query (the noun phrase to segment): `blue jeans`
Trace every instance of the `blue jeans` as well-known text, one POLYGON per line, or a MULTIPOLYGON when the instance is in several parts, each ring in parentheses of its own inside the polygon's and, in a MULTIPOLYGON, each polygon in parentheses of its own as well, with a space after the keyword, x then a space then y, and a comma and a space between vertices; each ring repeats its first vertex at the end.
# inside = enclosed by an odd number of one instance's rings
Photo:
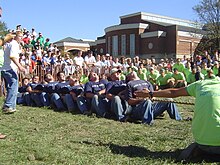
POLYGON ((43 105, 40 98, 40 93, 30 93, 31 99, 34 104, 38 107, 42 107, 43 105))
POLYGON ((50 106, 49 94, 45 92, 41 92, 43 93, 40 93, 39 98, 40 96, 40 100, 42 104, 42 105, 47 107, 50 106))
POLYGON ((155 118, 160 115, 165 111, 167 111, 171 119, 180 120, 182 120, 182 118, 179 113, 178 109, 175 103, 163 102, 154 102, 156 103, 152 103, 152 105, 154 117, 155 118))
POLYGON ((55 105, 56 110, 61 111, 66 110, 66 109, 62 101, 62 99, 59 94, 55 93, 52 93, 51 96, 51 103, 54 107, 55 105))
POLYGON ((89 111, 89 102, 88 104, 89 100, 85 98, 87 97, 82 96, 78 96, 77 99, 76 103, 77 101, 77 105, 81 113, 83 114, 87 111, 89 111))
POLYGON ((105 117, 106 112, 107 114, 107 110, 105 106, 105 105, 109 103, 108 102, 106 98, 105 97, 101 97, 97 95, 94 95, 92 99, 91 105, 91 109, 94 111, 95 111, 96 114, 101 117, 105 117))
POLYGON ((77 109, 77 105, 75 101, 73 99, 71 94, 65 94, 64 99, 64 103, 66 104, 68 111, 76 111, 77 109))
POLYGON ((4 107, 12 108, 14 109, 16 108, 16 104, 18 89, 18 77, 17 73, 14 70, 10 69, 12 70, 2 71, 1 72, 2 76, 4 79, 7 92, 6 100, 5 100, 3 108, 4 107))
POLYGON ((138 120, 142 120, 142 123, 147 124, 153 124, 153 113, 152 104, 151 100, 145 100, 140 103, 134 106, 132 106, 131 117, 138 120))
POLYGON ((116 115, 116 119, 119 121, 121 121, 127 116, 125 115, 129 113, 128 110, 130 106, 128 105, 127 101, 123 100, 118 96, 114 96, 111 101, 111 109, 114 113, 116 115))

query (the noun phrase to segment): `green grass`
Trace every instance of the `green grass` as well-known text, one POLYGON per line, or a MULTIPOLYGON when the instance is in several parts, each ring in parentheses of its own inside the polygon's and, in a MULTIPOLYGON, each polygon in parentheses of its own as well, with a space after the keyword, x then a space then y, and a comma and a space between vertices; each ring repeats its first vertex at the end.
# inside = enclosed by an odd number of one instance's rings
MULTIPOLYGON (((47 164, 52 165, 64 164, 79 165, 125 165, 129 164, 133 165, 150 164, 177 164, 176 160, 182 149, 189 145, 193 140, 191 132, 191 121, 182 121, 180 122, 172 120, 166 114, 164 119, 156 119, 154 126, 147 126, 136 123, 122 123, 111 120, 104 119, 93 116, 89 117, 81 115, 75 115, 68 113, 59 113, 48 109, 19 106, 17 108, 19 111, 14 114, 8 115, 0 114, 0 132, 6 134, 7 138, 0 141, 0 164, 9 165, 47 164)), ((183 118, 192 117, 193 113, 193 106, 187 105, 178 105, 181 114, 183 118)), ((192 98, 180 98, 179 100, 188 100, 192 98)), ((1 98, 1 103, 3 102, 1 98)))

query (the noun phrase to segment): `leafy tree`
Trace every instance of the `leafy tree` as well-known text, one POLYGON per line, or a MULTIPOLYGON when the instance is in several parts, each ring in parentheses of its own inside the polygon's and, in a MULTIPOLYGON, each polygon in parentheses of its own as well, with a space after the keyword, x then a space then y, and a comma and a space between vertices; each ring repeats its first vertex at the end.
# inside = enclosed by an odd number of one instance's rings
POLYGON ((0 37, 2 38, 3 37, 8 33, 6 24, 5 23, 0 21, 0 37))
POLYGON ((217 49, 220 50, 220 0, 201 0, 199 4, 193 7, 193 9, 197 14, 199 19, 198 22, 204 25, 203 28, 204 31, 205 29, 205 36, 204 34, 205 41, 206 42, 202 45, 211 46, 211 48, 217 50, 217 49))

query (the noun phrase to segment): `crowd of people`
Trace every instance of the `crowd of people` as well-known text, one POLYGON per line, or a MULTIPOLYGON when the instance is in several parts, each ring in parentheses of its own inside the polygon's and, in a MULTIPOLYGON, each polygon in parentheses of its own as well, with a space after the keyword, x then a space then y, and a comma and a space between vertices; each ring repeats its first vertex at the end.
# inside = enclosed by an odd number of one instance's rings
POLYGON ((209 113, 205 113, 212 119, 207 119, 203 117, 202 112, 207 106, 202 107, 196 104, 196 109, 193 126, 196 145, 201 149, 210 152, 210 146, 215 146, 212 153, 219 153, 219 149, 218 136, 213 137, 209 136, 208 140, 202 137, 208 134, 213 136, 213 131, 219 130, 216 126, 220 123, 213 115, 219 117, 217 113, 219 99, 211 98, 220 96, 214 91, 219 85, 220 77, 219 56, 217 51, 210 55, 206 50, 202 56, 196 55, 190 58, 182 57, 184 58, 170 59, 164 58, 155 60, 154 58, 145 59, 138 56, 132 58, 123 56, 119 57, 114 57, 109 54, 95 54, 91 51, 86 52, 78 51, 77 55, 73 57, 67 53, 62 55, 60 50, 56 46, 49 42, 49 37, 45 41, 41 33, 37 34, 34 29, 30 32, 25 29, 20 29, 20 24, 15 31, 10 32, 5 38, 3 47, 3 51, 4 60, 1 69, 1 73, 5 83, 7 92, 5 102, 3 108, 3 113, 15 113, 17 103, 26 106, 46 107, 60 112, 64 111, 89 115, 93 113, 100 117, 113 119, 122 122, 138 120, 147 125, 152 125, 156 117, 163 115, 166 110, 170 118, 179 121, 183 120, 175 103, 172 102, 172 97, 194 95, 197 100, 204 101, 203 95, 210 100, 210 106, 213 110, 209 113), (167 102, 152 102, 153 96, 160 97, 169 97, 167 102), (203 135, 198 129, 201 125, 200 118, 207 124, 204 128, 203 135), (18 87, 19 77, 22 81, 18 87), (20 71, 20 76, 16 75, 18 70, 20 71), (211 127, 207 126, 211 123, 211 127), (211 89, 206 91, 209 87, 211 89))

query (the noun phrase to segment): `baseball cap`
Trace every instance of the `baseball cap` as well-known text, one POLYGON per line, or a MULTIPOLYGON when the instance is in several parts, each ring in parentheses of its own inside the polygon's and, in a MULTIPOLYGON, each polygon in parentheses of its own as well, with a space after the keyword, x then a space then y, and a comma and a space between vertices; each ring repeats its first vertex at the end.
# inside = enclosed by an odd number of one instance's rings
POLYGON ((122 71, 116 68, 112 68, 114 69, 111 69, 110 74, 112 74, 116 72, 122 73, 120 72, 122 71))

